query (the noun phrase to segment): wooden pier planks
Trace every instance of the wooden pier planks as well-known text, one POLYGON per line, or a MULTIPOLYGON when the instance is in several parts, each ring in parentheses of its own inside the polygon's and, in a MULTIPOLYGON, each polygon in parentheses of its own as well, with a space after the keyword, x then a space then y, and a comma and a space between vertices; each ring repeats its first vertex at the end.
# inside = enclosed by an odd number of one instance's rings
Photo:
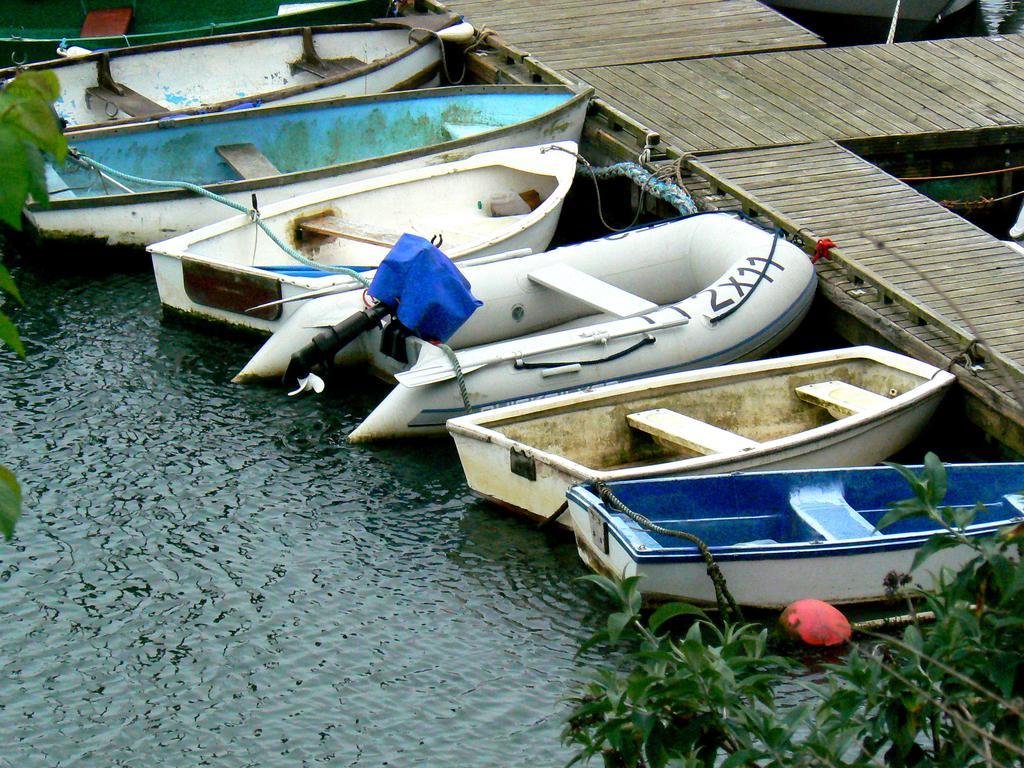
MULTIPOLYGON (((836 260, 819 265, 820 293, 839 309, 834 321, 862 341, 886 343, 935 364, 954 366, 965 392, 964 411, 990 435, 1024 454, 1024 387, 1003 373, 1001 359, 1024 378, 1024 289, 1024 260, 1017 252, 833 142, 844 142, 896 153, 906 146, 935 149, 1017 140, 1024 125, 1024 35, 836 48, 773 41, 752 53, 750 19, 732 13, 733 26, 693 26, 697 42, 678 24, 685 13, 725 10, 700 3, 597 1, 584 7, 573 0, 558 0, 529 12, 523 0, 500 3, 465 0, 456 8, 477 24, 486 23, 514 48, 500 53, 511 68, 534 60, 594 86, 600 100, 585 132, 594 151, 616 160, 627 158, 649 130, 658 132, 669 158, 695 153, 693 182, 704 204, 763 213, 805 238, 830 237, 839 242, 836 260), (971 344, 977 336, 994 354, 971 344)), ((558 76, 556 72, 525 68, 532 78, 558 76)))
MULTIPOLYGON (((827 237, 837 242, 837 263, 851 266, 848 272, 831 276, 851 298, 873 300, 884 294, 883 305, 911 319, 903 324, 912 332, 931 326, 926 333, 937 350, 950 357, 975 335, 1019 369, 1024 369, 1024 257, 978 228, 833 142, 820 143, 703 155, 690 161, 696 171, 746 206, 763 211, 783 227, 810 240, 827 237), (873 278, 892 293, 877 292, 873 278)), ((836 265, 822 265, 820 272, 824 277, 836 265)))
POLYGON ((762 3, 751 0, 568 0, 501 0, 449 0, 447 8, 463 15, 479 29, 485 27, 492 29, 504 40, 551 67, 563 70, 707 56, 730 55, 760 51, 809 48, 823 45, 821 39, 762 3))
POLYGON ((572 74, 594 86, 602 99, 661 134, 664 142, 681 152, 736 149, 821 141, 937 133, 1024 124, 1024 35, 1011 35, 1001 38, 967 38, 924 42, 791 51, 574 69, 572 74))

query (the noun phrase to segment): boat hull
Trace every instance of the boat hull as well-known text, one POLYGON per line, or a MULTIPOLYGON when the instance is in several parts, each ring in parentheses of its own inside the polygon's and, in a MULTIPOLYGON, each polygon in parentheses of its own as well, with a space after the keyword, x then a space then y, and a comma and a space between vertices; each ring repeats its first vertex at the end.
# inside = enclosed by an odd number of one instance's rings
MULTIPOLYGON (((768 4, 791 17, 794 21, 819 33, 833 45, 850 45, 887 42, 896 3, 883 0, 829 2, 825 0, 771 0, 768 4)), ((918 0, 901 3, 899 20, 893 38, 895 42, 912 41, 958 33, 966 35, 979 34, 977 8, 974 0, 918 0)))
MULTIPOLYGON (((631 510, 670 530, 688 530, 706 542, 735 600, 742 606, 778 610, 798 599, 813 598, 839 605, 876 603, 886 599, 884 581, 887 573, 912 573, 914 587, 931 588, 940 569, 960 567, 976 554, 967 544, 942 550, 930 557, 920 569, 912 571, 914 556, 930 535, 941 532, 930 520, 906 520, 880 532, 870 529, 887 510, 887 504, 912 495, 910 489, 892 468, 873 467, 860 469, 757 473, 619 483, 608 486, 631 510), (847 509, 868 525, 863 536, 845 539, 785 540, 761 539, 767 530, 782 539, 787 531, 805 532, 798 521, 786 520, 791 511, 776 505, 778 495, 794 498, 805 488, 822 489, 842 500, 844 495, 866 494, 879 498, 870 511, 859 508, 855 500, 847 509), (759 540, 714 543, 731 526, 759 540), (857 484, 878 484, 877 488, 859 492, 857 484), (718 506, 710 496, 728 500, 718 506)), ((714 605, 717 598, 703 558, 688 541, 657 535, 609 508, 589 486, 576 486, 567 497, 579 555, 596 572, 619 577, 640 576, 644 598, 654 601, 672 599, 714 605)), ((1020 517, 1024 470, 1020 464, 999 465, 952 465, 948 468, 950 492, 943 503, 966 508, 983 501, 987 508, 965 532, 968 537, 986 536, 1020 517), (994 478, 995 486, 976 488, 963 478, 972 473, 994 478)))
MULTIPOLYGON (((840 16, 871 17, 891 21, 895 8, 895 0, 768 0, 767 4, 781 9, 811 12, 840 16)), ((929 23, 934 23, 973 4, 974 0, 900 0, 900 20, 929 23)))
MULTIPOLYGON (((591 91, 578 93, 561 86, 469 86, 377 95, 196 116, 77 133, 70 143, 81 152, 119 170, 150 179, 178 179, 202 186, 242 209, 264 205, 373 176, 462 159, 484 151, 562 141, 578 141, 591 91), (255 142, 279 172, 240 179, 224 162, 218 163, 216 147, 255 142), (475 112, 494 122, 457 125, 445 121, 446 116, 475 112), (504 105, 505 113, 484 112, 492 102, 504 105), (353 145, 351 135, 368 136, 374 140, 353 145)), ((221 220, 232 210, 223 203, 181 188, 146 192, 120 190, 114 184, 65 163, 64 169, 49 169, 50 207, 29 206, 29 217, 42 237, 96 240, 111 245, 145 246, 221 220)), ((139 190, 151 187, 131 181, 139 190)))
MULTIPOLYGON (((872 552, 843 555, 828 554, 783 561, 717 561, 731 593, 739 605, 753 609, 780 610, 798 599, 813 598, 835 605, 862 605, 880 602, 885 599, 883 580, 888 572, 910 573, 917 548, 886 552, 872 552)), ((716 596, 704 562, 678 564, 636 563, 621 545, 610 540, 608 554, 600 550, 593 543, 589 519, 585 519, 573 508, 574 535, 580 557, 591 570, 608 576, 622 578, 639 575, 645 599, 651 602, 680 600, 710 607, 716 606, 716 596)), ((930 562, 928 572, 917 576, 913 585, 926 589, 934 585, 934 575, 940 568, 959 568, 974 555, 974 551, 965 545, 937 553, 930 562)))
MULTIPOLYGON (((597 480, 608 482, 645 477, 707 474, 758 469, 786 469, 870 465, 889 457, 910 443, 928 423, 953 379, 952 375, 900 355, 870 348, 856 348, 734 365, 654 378, 633 384, 629 383, 456 419, 448 423, 470 488, 477 494, 534 519, 547 520, 556 515, 558 525, 569 527, 569 518, 563 511, 566 491, 574 484, 597 480), (884 412, 849 416, 818 427, 760 442, 756 448, 701 456, 654 458, 632 461, 624 456, 621 468, 604 468, 582 461, 575 461, 543 444, 541 435, 535 440, 510 438, 496 427, 504 422, 545 417, 545 413, 579 412, 594 404, 656 399, 660 393, 713 381, 740 381, 790 366, 813 367, 861 357, 912 370, 922 383, 895 399, 884 412)), ((579 420, 580 441, 603 439, 599 426, 579 420)), ((764 412, 766 421, 780 404, 769 398, 759 403, 751 392, 749 407, 764 412)))

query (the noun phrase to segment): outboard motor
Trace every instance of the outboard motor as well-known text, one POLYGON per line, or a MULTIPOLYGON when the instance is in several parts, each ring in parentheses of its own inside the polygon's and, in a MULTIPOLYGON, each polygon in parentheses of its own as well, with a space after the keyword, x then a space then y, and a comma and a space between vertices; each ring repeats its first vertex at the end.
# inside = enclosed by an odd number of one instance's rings
POLYGON ((338 352, 365 332, 382 324, 387 318, 391 318, 382 337, 382 351, 405 363, 405 336, 414 335, 428 341, 446 342, 482 303, 472 295, 469 283, 453 263, 430 241, 415 235, 403 234, 379 266, 367 294, 378 302, 318 334, 292 357, 284 378, 286 385, 298 380, 299 386, 291 395, 309 389, 322 392, 323 380, 314 373, 314 369, 328 370, 338 352))

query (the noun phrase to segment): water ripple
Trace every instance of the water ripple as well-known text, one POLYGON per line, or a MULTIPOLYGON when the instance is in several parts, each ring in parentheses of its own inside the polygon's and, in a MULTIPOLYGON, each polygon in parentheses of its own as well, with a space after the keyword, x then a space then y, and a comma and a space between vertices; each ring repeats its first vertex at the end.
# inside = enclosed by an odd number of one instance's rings
POLYGON ((13 312, 31 353, 24 363, 0 354, 0 416, 10 427, 0 440, 1 462, 17 471, 28 507, 13 545, 0 545, 0 660, 0 736, 6 761, 21 766, 182 764, 402 766, 560 764, 568 757, 557 741, 565 697, 581 672, 573 652, 600 620, 571 579, 583 573, 570 540, 542 532, 470 498, 452 446, 446 440, 370 449, 350 447, 343 439, 385 390, 365 381, 323 398, 289 399, 274 387, 242 387, 228 383, 256 345, 162 322, 152 280, 145 272, 89 278, 43 274, 25 268, 16 274, 28 306, 13 312))

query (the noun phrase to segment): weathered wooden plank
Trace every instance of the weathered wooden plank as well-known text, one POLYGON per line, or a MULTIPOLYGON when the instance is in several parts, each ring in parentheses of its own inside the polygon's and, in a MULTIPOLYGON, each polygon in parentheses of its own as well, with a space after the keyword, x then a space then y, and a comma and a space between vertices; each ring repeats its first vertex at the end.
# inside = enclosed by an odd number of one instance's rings
MULTIPOLYGON (((652 88, 661 88, 653 92, 664 93, 671 107, 670 115, 689 105, 693 105, 701 111, 706 125, 725 135, 731 135, 736 145, 762 145, 768 143, 780 143, 779 135, 772 136, 750 118, 745 108, 722 111, 722 100, 728 100, 730 94, 724 89, 712 89, 713 82, 703 82, 700 72, 704 70, 693 67, 694 62, 680 62, 670 69, 658 64, 639 65, 626 71, 626 83, 635 82, 636 75, 641 73, 652 88), (702 83, 701 87, 694 87, 697 82, 702 83)), ((683 137, 692 128, 686 123, 677 123, 683 137)), ((717 146, 716 142, 700 148, 713 148, 717 146)), ((633 100, 634 91, 626 90, 633 100)), ((684 150, 698 148, 682 146, 684 150)), ((630 105, 624 102, 624 107, 629 109, 630 105)), ((676 130, 671 130, 671 135, 676 135, 676 130)))
POLYGON ((279 175, 280 172, 266 156, 252 143, 239 143, 241 144, 219 145, 214 149, 232 169, 243 179, 252 179, 279 175))
MULTIPOLYGON (((627 77, 622 68, 599 68, 586 71, 585 80, 596 88, 600 96, 621 107, 628 106, 616 99, 616 94, 631 93, 632 99, 628 107, 633 115, 648 125, 673 126, 678 118, 678 108, 658 98, 656 94, 662 92, 666 84, 655 77, 648 78, 648 68, 640 66, 633 77, 627 77)), ((711 113, 714 109, 703 110, 705 102, 696 99, 690 103, 686 124, 669 129, 663 136, 671 136, 672 143, 684 149, 713 148, 722 137, 733 143, 742 143, 741 134, 732 131, 728 123, 712 123, 711 113)))
POLYGON ((588 80, 600 69, 615 69, 615 88, 601 94, 628 114, 638 113, 678 151, 686 152, 832 140, 864 141, 906 135, 921 141, 932 135, 938 143, 962 144, 971 138, 947 135, 952 132, 1019 129, 1024 120, 1024 45, 1017 35, 1011 40, 938 41, 832 49, 814 49, 577 70, 577 74, 588 80), (699 115, 700 131, 689 130, 695 112, 699 115), (717 130, 719 134, 709 141, 708 130, 717 130), (973 55, 983 49, 986 55, 973 55))

